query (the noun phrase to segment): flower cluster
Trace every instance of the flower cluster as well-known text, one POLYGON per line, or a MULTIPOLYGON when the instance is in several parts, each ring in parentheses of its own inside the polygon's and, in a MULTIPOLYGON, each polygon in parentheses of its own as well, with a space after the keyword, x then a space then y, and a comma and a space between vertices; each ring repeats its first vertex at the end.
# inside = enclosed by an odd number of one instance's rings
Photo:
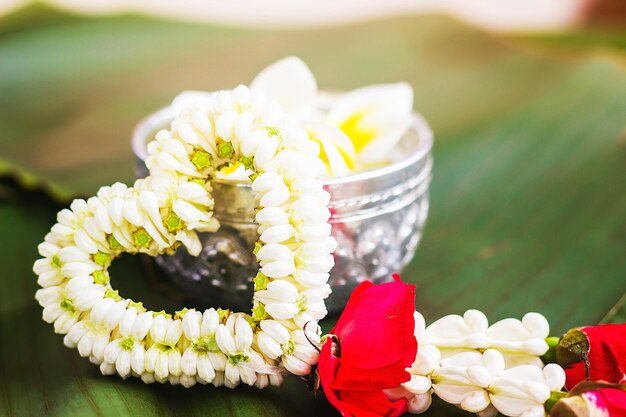
MULTIPOLYGON (((250 89, 279 102, 289 113, 299 116, 309 135, 321 147, 320 156, 326 166, 324 175, 330 177, 344 176, 352 172, 381 166, 405 157, 405 154, 397 149, 396 145, 410 126, 413 103, 413 91, 411 85, 404 83, 370 85, 340 94, 325 94, 318 91, 316 79, 306 64, 297 57, 287 57, 272 64, 260 72, 250 84, 250 89)), ((174 100, 174 107, 185 107, 194 102, 210 102, 214 93, 195 91, 185 91, 174 100)))
POLYGON ((539 313, 528 313, 520 320, 509 318, 489 326, 484 314, 476 310, 469 310, 463 316, 451 315, 441 318, 426 328, 422 315, 415 311, 415 336, 419 346, 414 363, 408 370, 412 378, 396 389, 385 391, 390 399, 407 397, 409 412, 422 413, 430 406, 432 392, 448 403, 457 405, 464 410, 477 413, 481 416, 495 416, 498 412, 507 416, 545 416, 544 405, 553 392, 561 390, 565 382, 564 370, 554 363, 544 367, 540 358, 549 348, 545 340, 549 332, 548 322, 539 313))
POLYGON ((327 313, 323 301, 331 292, 327 282, 333 262, 334 240, 330 235, 328 196, 319 178, 325 167, 319 158, 319 146, 300 125, 298 119, 284 112, 279 104, 242 86, 215 94, 210 99, 185 105, 169 128, 158 132, 148 147, 147 165, 151 175, 130 187, 120 184, 101 188, 95 197, 75 201, 58 215, 57 221, 38 248, 42 258, 35 262, 34 269, 41 287, 35 296, 43 308, 43 320, 54 324, 55 332, 65 335, 64 343, 100 366, 102 373, 141 377, 144 382, 167 382, 187 386, 210 383, 234 387, 241 382, 259 387, 280 383, 284 369, 298 375, 308 374, 318 355, 307 339, 319 342, 317 322, 327 313), (256 220, 260 237, 254 251, 261 267, 255 279, 254 307, 250 315, 212 308, 202 312, 184 309, 174 315, 146 310, 142 304, 122 297, 111 287, 108 267, 121 253, 145 253, 152 256, 173 251, 182 244, 194 255, 201 247, 196 231, 216 231, 219 225, 212 215, 211 180, 233 176, 250 183, 258 203, 256 220))

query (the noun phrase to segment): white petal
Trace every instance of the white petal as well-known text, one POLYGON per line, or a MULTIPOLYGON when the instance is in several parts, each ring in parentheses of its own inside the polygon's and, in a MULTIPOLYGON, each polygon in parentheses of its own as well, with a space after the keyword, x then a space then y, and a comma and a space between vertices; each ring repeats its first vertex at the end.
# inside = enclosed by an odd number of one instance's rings
POLYGON ((284 242, 288 240, 294 235, 295 231, 292 225, 279 225, 277 226, 272 226, 266 229, 260 236, 260 240, 266 243, 279 243, 284 242))
POLYGON ((130 376, 131 370, 131 353, 128 351, 122 351, 119 355, 115 363, 117 372, 122 378, 126 378, 130 376))
POLYGON ((196 367, 198 360, 198 353, 194 350, 192 346, 189 346, 184 352, 182 356, 181 363, 181 369, 184 374, 192 376, 196 374, 196 367))
POLYGON ((295 266, 293 261, 277 261, 268 263, 261 268, 261 272, 267 276, 271 278, 278 278, 287 276, 293 274, 295 271, 295 266))
POLYGON ((186 338, 190 340, 194 340, 200 337, 200 322, 202 318, 201 313, 194 310, 189 310, 185 315, 182 320, 182 324, 184 333, 186 338))
POLYGON ((244 318, 238 317, 235 326, 235 345, 238 350, 246 350, 250 348, 252 342, 253 334, 252 330, 249 324, 244 318))
POLYGON ((234 384, 238 384, 240 380, 238 367, 234 365, 229 362, 227 362, 225 370, 225 379, 231 383, 234 384))
POLYGON ((264 332, 259 332, 257 335, 257 343, 261 352, 271 359, 275 359, 282 355, 283 353, 281 346, 270 336, 264 332))
POLYGON ((109 363, 114 364, 119 356, 123 349, 120 343, 122 339, 115 339, 107 345, 104 351, 104 360, 109 363))
POLYGON ((305 375, 309 374, 311 369, 309 364, 291 355, 286 355, 283 359, 282 363, 288 371, 296 375, 305 375))
POLYGON ((282 205, 288 201, 291 195, 287 187, 279 187, 268 192, 263 195, 260 200, 260 206, 265 207, 278 207, 282 205))
POLYGON ((169 362, 167 354, 161 353, 156 358, 154 371, 156 379, 166 379, 169 375, 169 362))
POLYGON ((201 335, 207 335, 209 334, 214 335, 219 325, 219 315, 213 307, 209 309, 205 310, 202 316, 201 335))
POLYGON ((180 376, 182 374, 181 361, 181 355, 179 349, 172 349, 167 353, 169 366, 169 371, 170 375, 176 376, 180 376))
POLYGON ((143 340, 147 334, 150 330, 153 318, 152 312, 145 312, 138 315, 134 322, 131 330, 131 334, 135 339, 139 340, 143 340))
POLYGON ((304 62, 296 57, 292 56, 280 60, 272 64, 260 72, 255 78, 250 85, 250 89, 255 92, 261 92, 270 99, 278 101, 288 111, 293 112, 302 116, 308 116, 310 109, 313 105, 315 97, 317 93, 317 85, 314 77, 310 70, 304 62))
POLYGON ((131 354, 131 367, 133 371, 138 374, 142 374, 145 369, 145 351, 143 346, 135 346, 131 354))
POLYGON ((181 320, 172 320, 169 324, 167 328, 166 334, 164 338, 164 343, 170 346, 175 346, 178 342, 183 332, 182 324, 181 320))
POLYGON ((267 313, 274 318, 280 320, 293 318, 298 312, 298 307, 291 303, 274 303, 270 304, 267 304, 265 308, 267 313))
POLYGON ((231 353, 236 351, 235 341, 225 325, 220 324, 216 332, 216 341, 221 351, 227 354, 231 353))
POLYGON ((198 376, 204 380, 209 383, 213 381, 215 377, 215 371, 210 359, 207 355, 201 355, 197 360, 197 366, 198 376))

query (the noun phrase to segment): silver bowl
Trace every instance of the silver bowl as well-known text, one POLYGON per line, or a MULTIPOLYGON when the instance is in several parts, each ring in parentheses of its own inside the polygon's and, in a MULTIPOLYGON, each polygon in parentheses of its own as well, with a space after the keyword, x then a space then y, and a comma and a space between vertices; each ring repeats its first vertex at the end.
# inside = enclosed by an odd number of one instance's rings
MULTIPOLYGON (((343 309, 353 288, 366 279, 378 283, 392 280, 391 274, 402 270, 412 259, 420 241, 427 217, 429 204, 428 192, 431 179, 433 134, 427 122, 414 112, 411 126, 394 150, 396 162, 384 167, 324 181, 325 188, 331 195, 330 205, 332 233, 339 244, 334 255, 335 265, 331 272, 329 282, 333 291, 327 302, 328 313, 337 313, 343 309)), ((253 279, 259 267, 251 250, 258 239, 257 226, 254 222, 254 198, 249 185, 217 180, 212 183, 215 202, 214 216, 219 220, 221 227, 216 233, 200 233, 203 248, 199 256, 190 256, 183 247, 173 255, 156 257, 156 262, 191 301, 200 307, 217 306, 243 311, 250 309, 253 291, 253 279)), ((158 130, 166 128, 176 115, 173 107, 166 107, 148 116, 137 125, 132 138, 132 146, 137 159, 137 177, 144 177, 149 173, 144 162, 147 155, 146 144, 158 130)))

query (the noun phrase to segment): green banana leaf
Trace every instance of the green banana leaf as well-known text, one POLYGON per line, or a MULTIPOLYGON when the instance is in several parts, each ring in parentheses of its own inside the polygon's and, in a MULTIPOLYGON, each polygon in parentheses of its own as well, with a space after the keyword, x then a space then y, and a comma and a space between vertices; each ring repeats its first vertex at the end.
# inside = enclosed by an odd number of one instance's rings
MULTIPOLYGON (((128 141, 133 127, 141 117, 167 103, 182 89, 224 89, 250 80, 259 69, 285 55, 296 54, 308 62, 324 89, 348 89, 365 84, 408 80, 416 90, 415 108, 431 122, 436 133, 435 162, 429 222, 417 255, 402 276, 417 286, 417 307, 429 319, 475 307, 485 311, 492 321, 534 310, 547 315, 556 336, 573 326, 625 319, 626 278, 626 74, 619 61, 602 56, 557 58, 518 42, 495 38, 443 16, 404 17, 341 28, 285 31, 249 30, 169 22, 131 16, 92 19, 65 14, 37 6, 0 19, 0 284, 0 416, 330 416, 337 415, 321 393, 307 392, 303 382, 291 376, 282 387, 264 390, 146 385, 136 380, 100 376, 98 369, 62 345, 62 338, 41 320, 41 309, 32 298, 37 287, 30 267, 37 256, 36 247, 54 221, 55 213, 74 196, 91 196, 101 184, 133 180, 133 158, 128 141)), ((145 299, 150 306, 175 308, 180 304, 141 258, 124 257, 112 267, 113 284, 131 297, 145 299)), ((460 416, 468 414, 436 401, 427 416, 460 416)), ((323 328, 330 329, 337 317, 325 319, 323 328)))

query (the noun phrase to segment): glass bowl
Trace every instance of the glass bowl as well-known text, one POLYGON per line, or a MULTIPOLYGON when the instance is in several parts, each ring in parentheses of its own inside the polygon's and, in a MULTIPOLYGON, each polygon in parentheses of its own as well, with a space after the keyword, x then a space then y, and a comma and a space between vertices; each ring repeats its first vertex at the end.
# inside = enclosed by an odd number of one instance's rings
MULTIPOLYGON (((334 255, 335 265, 330 274, 329 283, 333 291, 326 303, 329 313, 338 313, 343 309, 353 288, 365 279, 377 283, 389 281, 393 273, 400 272, 412 259, 420 241, 427 217, 429 205, 429 186, 431 181, 433 133, 427 123, 418 113, 413 113, 411 126, 395 148, 392 157, 395 162, 386 166, 324 181, 325 188, 331 195, 330 203, 332 234, 339 244, 334 255)), ((198 233, 204 247, 198 256, 191 256, 182 246, 175 254, 156 257, 156 262, 165 272, 167 277, 181 289, 189 300, 200 307, 219 307, 245 311, 252 307, 253 279, 259 267, 252 252, 258 238, 257 226, 254 222, 254 199, 250 185, 215 180, 212 184, 215 207, 214 217, 220 222, 220 229, 214 233, 198 233)), ((173 107, 166 107, 148 116, 137 125, 132 138, 132 147, 137 159, 136 169, 138 178, 149 173, 144 162, 147 155, 146 145, 160 129, 167 128, 176 115, 173 107)))

